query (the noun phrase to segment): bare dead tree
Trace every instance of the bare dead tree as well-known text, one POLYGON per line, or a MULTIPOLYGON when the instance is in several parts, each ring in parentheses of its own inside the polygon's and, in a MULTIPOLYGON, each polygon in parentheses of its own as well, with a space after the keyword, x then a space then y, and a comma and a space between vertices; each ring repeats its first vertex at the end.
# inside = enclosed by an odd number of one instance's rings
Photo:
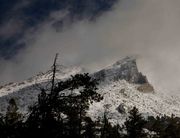
POLYGON ((55 85, 55 81, 56 77, 55 79, 57 70, 57 65, 58 53, 56 53, 53 63, 52 67, 51 65, 51 71, 50 69, 47 73, 49 72, 50 74, 52 71, 52 75, 49 76, 47 82, 46 81, 47 85, 46 83, 44 87, 44 84, 42 87, 42 84, 38 82, 35 82, 34 87, 32 87, 36 90, 45 91, 43 90, 48 91, 51 93, 53 92, 55 85))
POLYGON ((54 60, 54 62, 52 68, 53 74, 52 75, 51 88, 51 94, 53 92, 55 84, 55 79, 56 73, 57 67, 56 69, 57 65, 56 64, 58 56, 58 53, 56 53, 54 60))

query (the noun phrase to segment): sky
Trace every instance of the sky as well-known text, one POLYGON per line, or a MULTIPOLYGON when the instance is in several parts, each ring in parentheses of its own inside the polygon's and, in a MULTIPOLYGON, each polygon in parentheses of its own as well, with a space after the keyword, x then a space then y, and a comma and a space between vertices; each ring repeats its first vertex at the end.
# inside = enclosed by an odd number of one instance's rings
POLYGON ((12 2, 6 3, 4 7, 0 7, 0 22, 0 64, 0 79, 2 83, 13 81, 21 81, 41 71, 45 71, 51 66, 55 53, 59 53, 59 64, 63 64, 69 66, 81 66, 85 68, 90 72, 100 69, 126 56, 136 56, 139 70, 148 77, 149 81, 158 89, 162 89, 168 92, 174 92, 176 95, 180 89, 180 41, 180 8, 180 1, 176 0, 112 0, 109 4, 109 0, 88 0, 84 1, 80 0, 74 2, 70 1, 66 3, 67 0, 60 3, 53 0, 51 4, 47 0, 43 3, 38 0, 17 0, 15 4, 13 0, 12 2))

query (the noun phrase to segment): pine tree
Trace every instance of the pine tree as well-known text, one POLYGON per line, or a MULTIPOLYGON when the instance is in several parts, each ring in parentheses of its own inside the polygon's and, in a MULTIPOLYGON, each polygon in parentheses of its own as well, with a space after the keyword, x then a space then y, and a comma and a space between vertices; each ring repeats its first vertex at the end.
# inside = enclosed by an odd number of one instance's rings
POLYGON ((0 137, 3 138, 7 138, 7 134, 8 134, 6 125, 5 120, 5 118, 3 114, 0 114, 0 137))
POLYGON ((57 133, 58 131, 58 135, 72 137, 81 137, 83 130, 84 132, 85 126, 82 124, 86 124, 86 112, 89 107, 90 103, 91 102, 95 101, 99 101, 103 98, 99 95, 101 94, 96 93, 97 87, 96 88, 97 83, 95 80, 91 79, 91 77, 87 74, 78 74, 64 81, 60 81, 57 86, 55 84, 53 90, 49 93, 47 93, 43 88, 41 93, 38 98, 38 102, 32 107, 30 115, 27 121, 27 124, 36 130, 38 130, 41 134, 41 131, 45 132, 49 132, 48 134, 44 133, 45 137, 49 135, 57 135, 56 131, 57 133), (72 93, 64 93, 65 89, 67 91, 72 91, 72 93), (79 89, 80 89, 78 93, 73 92, 73 91, 79 89), (62 115, 66 116, 64 119, 62 115))
POLYGON ((104 116, 101 129, 101 138, 121 138, 121 136, 119 132, 120 128, 120 126, 118 125, 112 126, 110 122, 109 122, 107 117, 105 112, 104 115, 104 116))
MULTIPOLYGON (((53 72, 51 81, 50 82, 50 87, 41 88, 41 92, 38 97, 38 101, 32 106, 30 108, 27 119, 23 125, 25 127, 23 128, 25 132, 23 136, 27 138, 38 137, 48 138, 53 137, 51 138, 62 137, 82 137, 93 138, 95 135, 94 124, 91 119, 86 116, 86 112, 89 108, 90 103, 94 101, 99 101, 102 99, 101 95, 96 92, 98 84, 96 80, 92 79, 87 73, 83 74, 77 74, 65 80, 55 83, 58 81, 55 79, 56 75, 56 65, 57 55, 56 55, 53 66, 52 72, 53 72)), ((9 103, 8 110, 6 116, 6 121, 9 124, 16 124, 19 118, 18 109, 14 99, 11 99, 9 103)))
POLYGON ((96 128, 96 123, 92 121, 90 117, 87 117, 83 120, 85 120, 84 131, 82 135, 84 138, 95 138, 96 136, 97 131, 96 128))
POLYGON ((147 136, 148 135, 144 132, 143 128, 144 130, 144 124, 145 126, 146 122, 141 115, 136 107, 135 107, 129 112, 129 116, 127 120, 126 118, 126 122, 124 124, 125 129, 127 132, 127 133, 126 137, 129 138, 146 138, 147 136))
POLYGON ((111 128, 111 124, 109 122, 107 117, 106 112, 104 112, 103 123, 102 121, 103 125, 102 123, 101 134, 101 138, 108 138, 110 133, 111 128))
MULTIPOLYGON (((86 113, 86 112, 88 109, 91 102, 95 101, 99 101, 103 98, 96 92, 97 89, 96 84, 97 86, 97 82, 91 78, 88 74, 78 74, 72 77, 64 83, 68 83, 63 85, 67 85, 68 85, 68 89, 72 92, 65 98, 67 103, 66 106, 66 108, 64 114, 66 114, 68 117, 69 126, 71 126, 71 132, 77 133, 72 135, 78 135, 76 136, 80 137, 82 133, 80 132, 84 131, 84 128, 83 123, 85 123, 86 113), (76 90, 79 88, 81 88, 79 92, 78 93, 74 93, 71 91, 76 90)), ((62 87, 63 82, 59 83, 59 89, 65 87, 63 86, 62 87)))
POLYGON ((157 118, 151 117, 148 118, 147 129, 156 133, 154 137, 157 138, 180 138, 180 118, 176 117, 173 115, 170 117, 165 115, 160 117, 159 116, 155 117, 157 118))
POLYGON ((6 114, 3 120, 1 120, 4 125, 3 128, 4 126, 4 136, 10 138, 21 138, 23 134, 22 132, 23 128, 23 124, 22 120, 23 120, 22 116, 23 115, 18 112, 18 108, 16 102, 12 97, 9 101, 9 105, 8 105, 6 114))
POLYGON ((158 134, 160 135, 157 135, 161 138, 180 138, 180 119, 176 117, 173 115, 171 117, 165 116, 161 117, 161 124, 164 124, 160 126, 163 127, 161 130, 161 131, 157 130, 154 131, 160 132, 158 134), (163 132, 162 130, 163 129, 163 132))
POLYGON ((7 108, 6 116, 5 120, 6 118, 6 122, 8 125, 12 125, 17 123, 22 120, 21 119, 22 115, 19 113, 18 112, 18 108, 16 103, 14 99, 13 98, 9 100, 9 104, 7 108))

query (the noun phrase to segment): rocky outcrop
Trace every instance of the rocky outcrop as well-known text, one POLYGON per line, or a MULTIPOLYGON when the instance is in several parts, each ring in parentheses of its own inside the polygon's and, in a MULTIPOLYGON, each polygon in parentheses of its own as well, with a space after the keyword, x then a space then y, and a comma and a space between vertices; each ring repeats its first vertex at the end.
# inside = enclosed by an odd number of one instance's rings
POLYGON ((154 89, 152 85, 148 83, 144 83, 146 84, 143 84, 137 87, 137 90, 144 93, 153 92, 154 92, 154 89))
POLYGON ((122 102, 116 109, 120 114, 125 114, 126 112, 125 106, 122 102))
POLYGON ((108 67, 93 74, 93 77, 101 82, 108 81, 112 81, 125 80, 131 83, 140 84, 144 84, 148 83, 148 81, 146 77, 140 72, 138 70, 136 62, 136 59, 131 57, 127 57, 123 59, 119 61, 118 61, 114 64, 113 65, 108 67))

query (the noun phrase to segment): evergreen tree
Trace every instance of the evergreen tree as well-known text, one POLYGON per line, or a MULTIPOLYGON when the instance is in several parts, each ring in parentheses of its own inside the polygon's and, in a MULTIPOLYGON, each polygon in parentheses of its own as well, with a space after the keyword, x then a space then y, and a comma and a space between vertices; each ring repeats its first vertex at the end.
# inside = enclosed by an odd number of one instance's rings
POLYGON ((164 135, 163 134, 162 138, 180 138, 180 130, 179 132, 180 128, 180 122, 176 120, 177 119, 173 116, 175 115, 173 115, 169 118, 167 127, 165 128, 164 135))
POLYGON ((55 84, 53 90, 51 90, 49 94, 46 90, 42 89, 42 91, 38 98, 38 102, 31 108, 31 111, 28 119, 27 122, 28 127, 34 129, 33 131, 39 130, 36 134, 41 133, 42 130, 44 135, 44 137, 56 135, 58 131, 58 135, 72 137, 81 137, 82 133, 86 127, 82 124, 86 124, 86 112, 89 107, 90 103, 91 102, 95 101, 99 101, 103 98, 99 95, 101 94, 96 93, 97 87, 96 88, 97 83, 95 80, 91 79, 91 77, 87 74, 78 74, 64 81, 60 81, 56 86, 55 84), (72 92, 76 90, 77 91, 78 89, 78 92, 72 92), (48 132, 48 134, 47 134, 43 132, 48 132), (71 93, 68 92, 70 91, 71 93))
POLYGON ((135 106, 129 113, 129 117, 124 124, 125 129, 127 132, 127 133, 126 137, 129 138, 146 138, 147 136, 147 135, 144 131, 144 127, 146 123, 146 122, 138 111, 138 110, 135 106))
POLYGON ((87 117, 83 120, 85 120, 84 131, 82 135, 84 138, 96 138, 97 132, 96 123, 92 121, 90 117, 87 117))
POLYGON ((104 118, 102 124, 103 122, 101 130, 101 138, 121 138, 121 136, 119 132, 120 130, 120 126, 118 125, 112 126, 110 122, 109 122, 107 117, 105 112, 104 114, 104 118))
POLYGON ((1 113, 0 115, 0 137, 3 138, 7 138, 7 133, 8 135, 5 122, 5 118, 1 113))
POLYGON ((6 114, 4 118, 1 118, 1 125, 3 125, 3 132, 5 137, 12 138, 21 138, 23 134, 22 131, 23 130, 22 113, 21 115, 18 111, 18 108, 16 103, 14 99, 13 98, 9 100, 9 105, 8 105, 6 114))
MULTIPOLYGON (((88 109, 91 102, 95 101, 99 101, 103 98, 99 95, 101 94, 96 93, 97 87, 96 88, 97 82, 91 78, 88 74, 77 74, 77 75, 70 77, 72 78, 68 81, 67 82, 69 88, 68 88, 71 92, 66 98, 65 97, 67 104, 66 103, 66 108, 64 111, 64 115, 65 113, 68 117, 68 121, 71 131, 72 132, 77 133, 72 135, 72 136, 76 135, 80 137, 82 133, 80 132, 85 131, 84 128, 83 124, 86 124, 86 112, 88 109), (80 91, 78 92, 72 92, 74 90, 78 90, 76 89, 80 88, 80 91)), ((59 88, 62 88, 62 83, 63 85, 62 81, 59 85, 59 88)))
POLYGON ((22 116, 18 111, 18 108, 16 103, 14 99, 13 98, 9 100, 9 106, 8 104, 5 120, 6 118, 6 123, 9 125, 13 125, 19 122, 20 120, 21 122, 22 116))
POLYGON ((153 118, 151 119, 152 120, 148 119, 148 122, 153 122, 153 125, 148 128, 150 130, 156 132, 156 136, 154 137, 161 138, 180 138, 180 118, 176 117, 173 114, 171 117, 167 116, 163 115, 165 116, 153 118))

